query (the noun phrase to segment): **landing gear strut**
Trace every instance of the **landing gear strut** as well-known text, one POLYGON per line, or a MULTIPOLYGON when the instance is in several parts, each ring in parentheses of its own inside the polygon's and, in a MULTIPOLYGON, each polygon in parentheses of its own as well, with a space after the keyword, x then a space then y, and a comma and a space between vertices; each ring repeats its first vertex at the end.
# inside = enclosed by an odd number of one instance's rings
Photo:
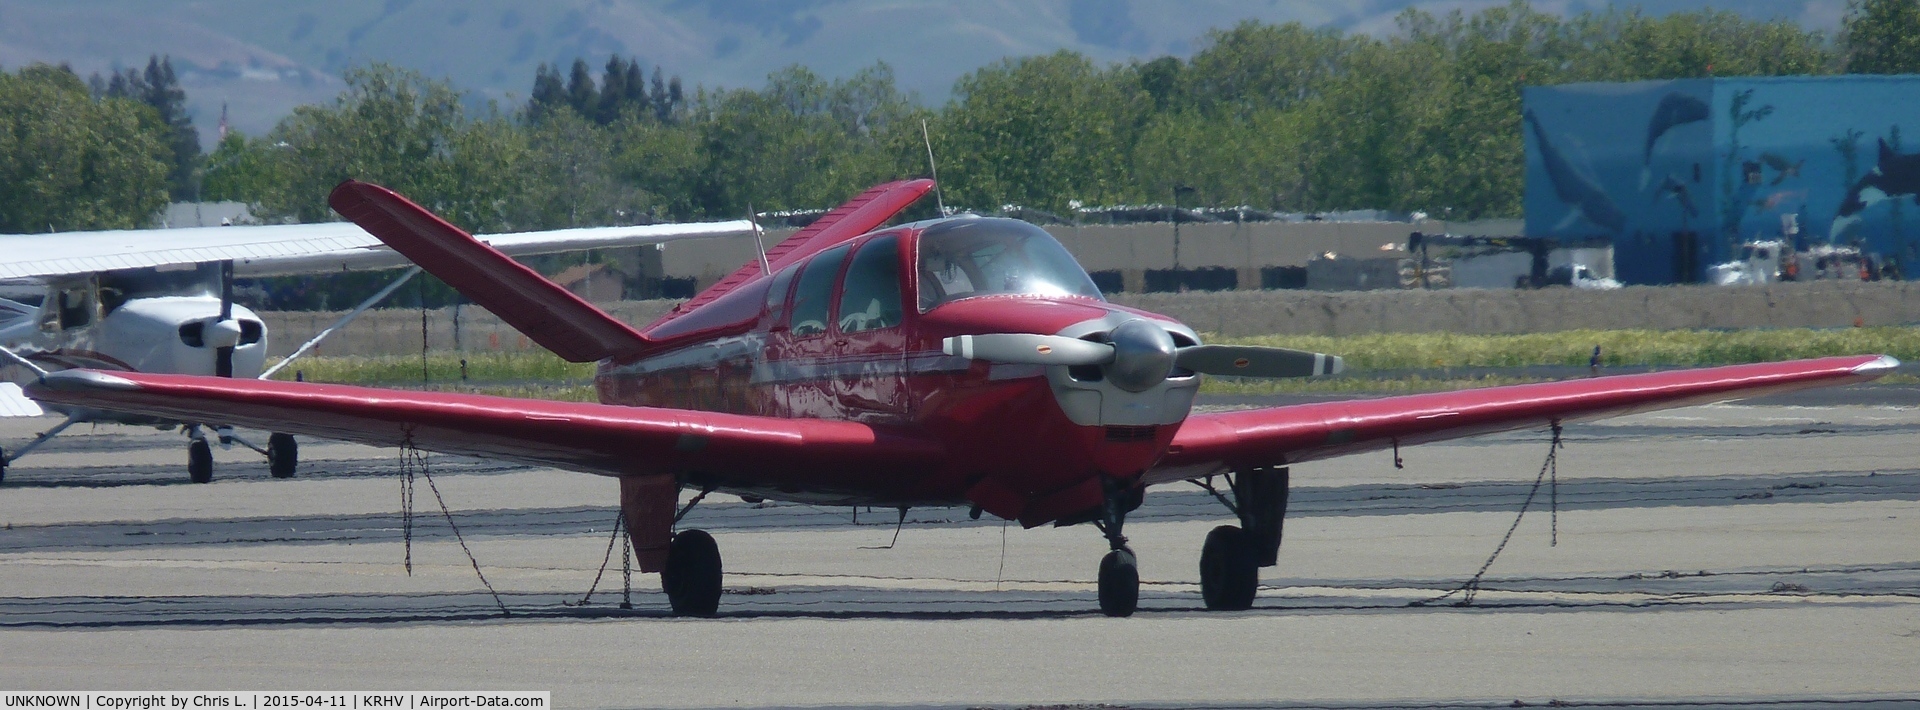
POLYGON ((1211 531, 1205 541, 1200 561, 1201 591, 1206 608, 1210 610, 1245 610, 1252 606, 1258 587, 1258 568, 1276 565, 1288 495, 1289 470, 1283 467, 1244 470, 1227 478, 1233 501, 1213 488, 1210 482, 1201 484, 1239 517, 1241 526, 1223 525, 1211 531))
POLYGON ((1109 542, 1110 552, 1101 560, 1098 579, 1098 600, 1102 613, 1110 617, 1129 617, 1138 609, 1139 577, 1136 557, 1127 545, 1127 539, 1122 533, 1125 517, 1132 508, 1138 506, 1140 492, 1138 488, 1122 489, 1112 480, 1108 478, 1106 494, 1100 517, 1093 521, 1109 542))

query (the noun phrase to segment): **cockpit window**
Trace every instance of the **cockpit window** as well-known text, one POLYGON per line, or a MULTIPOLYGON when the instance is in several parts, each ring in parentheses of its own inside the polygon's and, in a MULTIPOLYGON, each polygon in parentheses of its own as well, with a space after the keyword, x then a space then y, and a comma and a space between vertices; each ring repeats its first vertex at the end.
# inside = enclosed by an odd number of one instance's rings
POLYGON ((860 248, 847 270, 838 311, 839 329, 843 334, 892 327, 901 324, 903 308, 899 276, 900 266, 898 237, 892 235, 874 239, 860 248))
POLYGON ((1098 289, 1077 262, 1053 237, 1034 225, 1011 219, 988 218, 947 222, 928 228, 919 238, 919 306, 922 313, 947 302, 981 295, 1016 294, 1047 296, 1074 296, 1101 299, 1098 289))
POLYGON ((793 304, 790 315, 790 332, 797 336, 820 334, 826 331, 834 282, 849 251, 849 246, 842 246, 814 256, 803 269, 793 297, 793 304))

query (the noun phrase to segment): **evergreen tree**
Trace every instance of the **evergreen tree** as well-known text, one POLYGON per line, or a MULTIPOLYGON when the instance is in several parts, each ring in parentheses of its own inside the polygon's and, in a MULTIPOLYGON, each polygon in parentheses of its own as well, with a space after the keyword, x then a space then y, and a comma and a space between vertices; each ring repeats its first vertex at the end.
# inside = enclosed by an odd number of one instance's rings
POLYGON ((622 112, 631 102, 626 93, 628 82, 626 74, 626 64, 617 54, 609 57, 604 69, 601 83, 602 87, 597 109, 592 116, 597 123, 604 126, 617 120, 622 112))
POLYGON ((1850 0, 1848 14, 1843 22, 1842 43, 1846 58, 1846 72, 1858 74, 1887 74, 1920 73, 1920 0, 1850 0))
POLYGON ((584 59, 576 58, 572 64, 567 89, 568 103, 581 117, 593 117, 597 110, 597 92, 587 64, 584 59))
POLYGON ((668 121, 672 105, 667 90, 663 73, 657 64, 652 75, 651 84, 650 102, 655 113, 657 120, 663 123, 668 121))
POLYGON ((558 108, 568 103, 567 91, 557 68, 543 62, 538 67, 528 107, 529 116, 536 121, 544 119, 558 108))
POLYGON ((625 73, 625 93, 627 98, 637 110, 637 115, 643 117, 649 116, 651 112, 651 102, 648 96, 645 74, 638 63, 637 58, 629 60, 625 73))
POLYGON ((202 157, 198 134, 186 109, 186 97, 168 58, 151 56, 141 81, 145 95, 136 97, 154 109, 166 131, 173 158, 168 178, 169 191, 174 201, 194 201, 197 195, 194 172, 202 157))

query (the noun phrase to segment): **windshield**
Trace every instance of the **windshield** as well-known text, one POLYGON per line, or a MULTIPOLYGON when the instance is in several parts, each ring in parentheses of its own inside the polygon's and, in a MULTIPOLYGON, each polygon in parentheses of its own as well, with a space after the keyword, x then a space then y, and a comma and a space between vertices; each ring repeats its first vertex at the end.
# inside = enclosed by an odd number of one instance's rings
POLYGON ((919 306, 922 313, 947 302, 981 295, 1012 294, 1047 296, 1075 296, 1100 299, 1099 291, 1074 258, 1050 235, 1034 225, 1011 219, 987 218, 946 222, 927 228, 918 241, 919 306))

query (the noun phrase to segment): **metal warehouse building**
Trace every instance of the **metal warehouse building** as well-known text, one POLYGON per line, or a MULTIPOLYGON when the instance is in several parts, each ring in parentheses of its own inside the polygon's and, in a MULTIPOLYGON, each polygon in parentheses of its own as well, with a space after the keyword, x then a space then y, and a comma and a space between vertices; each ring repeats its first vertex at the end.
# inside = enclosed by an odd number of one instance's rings
POLYGON ((1855 245, 1912 277, 1920 264, 1920 135, 1902 136, 1902 125, 1920 122, 1920 75, 1697 79, 1530 87, 1523 92, 1526 169, 1525 202, 1526 232, 1533 236, 1612 239, 1616 276, 1626 283, 1657 284, 1700 281, 1709 265, 1736 258, 1743 242, 1781 239, 1803 250, 1814 244, 1855 245))

